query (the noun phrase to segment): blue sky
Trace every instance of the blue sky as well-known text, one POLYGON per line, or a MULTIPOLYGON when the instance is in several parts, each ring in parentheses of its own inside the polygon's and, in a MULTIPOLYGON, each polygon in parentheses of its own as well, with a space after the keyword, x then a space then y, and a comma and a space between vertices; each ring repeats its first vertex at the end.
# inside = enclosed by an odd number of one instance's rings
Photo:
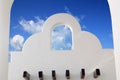
MULTIPOLYGON (((48 17, 54 14, 59 13, 67 13, 73 15, 79 22, 83 31, 88 31, 96 35, 99 39, 101 43, 103 48, 113 48, 112 28, 111 21, 111 17, 107 0, 15 0, 11 10, 11 14, 10 31, 10 38, 9 51, 19 51, 21 50, 23 45, 27 38, 36 33, 41 32, 43 28, 42 25, 48 17)), ((52 42, 53 46, 51 46, 55 49, 61 49, 62 46, 62 49, 67 49, 67 50, 71 49, 72 43, 71 37, 71 33, 68 28, 64 28, 64 25, 62 25, 61 29, 60 27, 56 28, 56 30, 53 30, 53 33, 56 33, 57 30, 57 35, 58 36, 54 35, 52 36, 53 40, 56 40, 56 38, 58 42, 52 42), (64 34, 62 34, 58 33, 61 32, 64 34), (60 41, 60 40, 62 40, 61 44, 60 41), (66 48, 65 45, 68 45, 66 48), (67 29, 66 30, 66 31, 63 30, 67 29), (69 32, 67 33, 64 32, 69 32), (56 46, 58 47, 55 47, 56 46)))

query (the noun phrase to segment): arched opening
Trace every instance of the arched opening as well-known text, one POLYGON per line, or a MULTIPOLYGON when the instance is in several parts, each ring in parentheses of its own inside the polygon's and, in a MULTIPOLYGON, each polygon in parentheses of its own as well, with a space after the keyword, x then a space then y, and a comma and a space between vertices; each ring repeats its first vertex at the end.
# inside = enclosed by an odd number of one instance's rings
POLYGON ((69 27, 65 25, 58 25, 54 27, 52 31, 52 36, 51 40, 52 38, 51 42, 51 46, 52 50, 72 50, 72 33, 69 27))
POLYGON ((22 48, 25 41, 33 34, 37 32, 42 32, 42 25, 47 18, 52 15, 58 13, 67 13, 72 15, 80 22, 82 30, 90 32, 96 35, 99 39, 102 44, 102 47, 105 48, 109 48, 113 49, 114 48, 113 46, 112 29, 111 20, 111 16, 109 6, 107 0, 100 0, 102 1, 96 0, 91 1, 93 2, 88 2, 87 0, 81 1, 82 0, 76 1, 72 0, 70 1, 66 0, 62 0, 58 1, 59 0, 51 1, 51 2, 43 0, 29 0, 29 2, 24 0, 15 0, 13 5, 11 9, 10 29, 10 38, 9 51, 22 51, 22 48), (42 4, 46 4, 49 6, 43 5, 39 5, 42 4), (87 6, 84 5, 88 4, 87 5, 87 6), (95 3, 94 5, 92 4, 95 3), (33 6, 30 5, 32 4, 33 6), (23 7, 26 6, 28 7, 23 7), (33 3, 34 1, 34 5, 33 3))

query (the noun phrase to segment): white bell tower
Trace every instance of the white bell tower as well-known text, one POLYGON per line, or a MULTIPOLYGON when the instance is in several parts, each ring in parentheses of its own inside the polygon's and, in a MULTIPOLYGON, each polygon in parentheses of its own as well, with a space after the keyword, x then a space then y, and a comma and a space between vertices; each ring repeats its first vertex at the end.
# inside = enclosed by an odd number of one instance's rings
POLYGON ((8 49, 9 35, 9 28, 10 24, 9 26, 10 23, 10 19, 9 21, 10 17, 10 12, 13 0, 0 0, 0 80, 8 80, 8 49))

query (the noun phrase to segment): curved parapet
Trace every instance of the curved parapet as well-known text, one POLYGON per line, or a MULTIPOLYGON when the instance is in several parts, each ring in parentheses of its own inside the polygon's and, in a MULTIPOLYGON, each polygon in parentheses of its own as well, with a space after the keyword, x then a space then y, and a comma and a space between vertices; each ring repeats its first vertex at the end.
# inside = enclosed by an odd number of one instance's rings
POLYGON ((51 75, 50 72, 52 70, 56 70, 58 75, 57 78, 60 80, 66 80, 64 76, 64 70, 69 69, 71 72, 71 79, 75 80, 79 80, 80 77, 78 76, 81 68, 85 68, 86 70, 86 79, 94 80, 96 77, 93 77, 94 70, 99 68, 102 73, 100 74, 102 74, 99 78, 99 79, 104 80, 116 80, 115 71, 115 67, 113 50, 107 49, 103 49, 99 40, 95 35, 89 32, 83 31, 80 28, 80 26, 73 16, 63 13, 58 13, 60 14, 55 14, 47 19, 45 23, 43 25, 44 27, 43 32, 36 34, 32 36, 28 39, 24 45, 22 52, 18 52, 20 53, 19 55, 17 52, 13 52, 12 55, 12 59, 10 65, 9 76, 9 80, 21 80, 23 79, 21 75, 22 75, 23 71, 26 71, 30 72, 32 80, 33 79, 38 79, 38 77, 34 77, 37 75, 35 73, 39 71, 39 70, 44 72, 45 75, 49 75, 47 76, 43 76, 46 77, 44 78, 48 80, 52 79, 50 75, 51 75), (51 42, 51 36, 52 28, 57 24, 62 24, 69 25, 72 31, 73 45, 73 49, 69 51, 59 51, 51 50, 51 46, 50 48, 51 42), (77 26, 77 28, 73 27, 76 26, 77 26), (16 76, 13 75, 16 74, 16 76), (63 19, 64 17, 64 21, 63 19))
POLYGON ((46 46, 47 44, 46 49, 51 50, 51 36, 52 30, 55 25, 61 25, 59 24, 69 25, 71 29, 73 37, 72 36, 73 40, 72 38, 73 42, 73 51, 77 49, 80 49, 82 51, 83 49, 83 52, 88 51, 92 50, 91 49, 95 51, 96 50, 96 51, 101 49, 102 48, 101 44, 99 40, 96 36, 89 32, 83 31, 81 31, 80 27, 81 28, 77 20, 72 16, 68 14, 62 13, 58 14, 56 14, 52 16, 46 20, 43 26, 44 26, 43 28, 43 32, 41 33, 36 34, 30 37, 25 43, 23 47, 23 51, 25 50, 29 51, 27 50, 33 50, 31 49, 35 48, 39 46, 40 47, 39 45, 44 45, 40 48, 44 48, 46 43, 46 46), (35 43, 35 47, 33 44, 30 43, 33 42, 35 43), (39 44, 38 43, 37 39, 38 41, 39 39, 39 44), (78 40, 79 42, 79 43, 77 42, 78 40), (94 49, 95 46, 96 49, 94 49), (64 21, 63 19, 64 17, 64 21), (87 43, 87 47, 86 45, 87 43), (41 38, 42 37, 44 38, 41 38), (34 41, 35 40, 37 41, 34 41), (28 47, 29 46, 31 47, 28 47), (85 49, 87 50, 84 50, 85 49))

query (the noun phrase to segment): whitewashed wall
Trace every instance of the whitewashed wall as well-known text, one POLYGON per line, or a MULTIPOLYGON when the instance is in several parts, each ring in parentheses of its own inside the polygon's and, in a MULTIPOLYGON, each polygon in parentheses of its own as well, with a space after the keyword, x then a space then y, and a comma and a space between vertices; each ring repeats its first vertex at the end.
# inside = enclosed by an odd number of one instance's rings
POLYGON ((7 80, 8 78, 8 49, 9 35, 9 31, 10 17, 10 12, 11 6, 13 1, 11 0, 0 0, 0 80, 7 80))
POLYGON ((108 0, 110 7, 112 18, 112 22, 113 34, 114 44, 114 48, 115 60, 116 68, 117 76, 117 80, 120 80, 120 8, 119 10, 120 4, 120 0, 108 0))
MULTIPOLYGON (((9 30, 8 32, 9 28, 9 24, 10 12, 11 5, 13 1, 14 0, 0 0, 0 80, 7 80, 7 74, 8 64, 7 62, 8 56, 7 52, 8 53, 8 42, 9 38, 8 40, 9 30)), ((117 78, 116 80, 120 80, 120 62, 119 64, 120 58, 120 54, 119 56, 120 50, 120 36, 119 38, 120 31, 120 27, 119 23, 120 19, 120 8, 119 10, 120 4, 120 0, 107 0, 109 1, 112 17, 113 32, 114 44, 114 49, 115 57, 116 63, 115 61, 116 66, 117 78)))
POLYGON ((96 80, 96 79, 93 78, 93 73, 96 68, 99 68, 101 71, 101 75, 97 80, 117 80, 116 79, 115 64, 114 59, 114 55, 113 50, 109 49, 102 49, 101 45, 99 41, 96 36, 88 32, 82 31, 81 32, 80 26, 76 19, 72 16, 68 14, 62 13, 58 14, 56 14, 52 16, 47 19, 43 26, 43 32, 36 34, 30 37, 26 42, 23 48, 23 51, 18 53, 19 52, 13 52, 11 53, 11 57, 12 59, 10 64, 9 65, 9 80, 24 80, 22 76, 23 75, 23 71, 28 71, 31 75, 31 80, 39 80, 38 77, 38 71, 43 71, 45 80, 52 80, 51 74, 51 70, 56 70, 56 72, 58 80, 66 80, 65 75, 65 70, 68 69, 70 70, 71 74, 71 80, 80 80, 80 72, 81 68, 85 68, 86 72, 86 79, 89 80, 96 80), (53 27, 60 24, 62 24, 70 26, 71 31, 72 29, 73 46, 73 50, 69 51, 57 51, 51 50, 51 35, 53 27))

